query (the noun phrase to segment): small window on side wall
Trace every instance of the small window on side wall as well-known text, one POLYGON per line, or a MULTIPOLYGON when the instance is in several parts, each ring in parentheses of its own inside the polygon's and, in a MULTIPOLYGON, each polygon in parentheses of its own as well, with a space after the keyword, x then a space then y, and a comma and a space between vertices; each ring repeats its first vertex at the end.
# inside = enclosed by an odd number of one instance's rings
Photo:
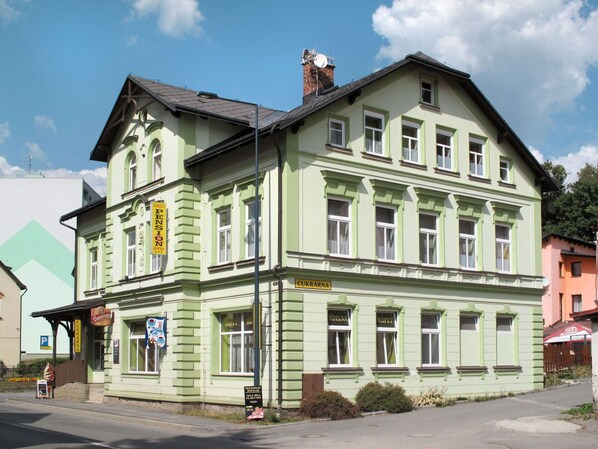
POLYGON ((506 183, 510 183, 512 182, 511 175, 511 163, 508 159, 502 158, 500 158, 499 165, 500 163, 499 170, 499 175, 500 181, 506 183))
POLYGON ((329 121, 329 144, 335 147, 342 148, 346 148, 345 127, 345 122, 341 120, 330 118, 329 121))
POLYGON ((581 262, 572 262, 571 265, 571 273, 572 277, 580 277, 582 273, 582 269, 581 262))
POLYGON ((425 78, 421 80, 421 84, 420 99, 421 103, 426 105, 438 107, 437 102, 436 82, 430 79, 425 78))

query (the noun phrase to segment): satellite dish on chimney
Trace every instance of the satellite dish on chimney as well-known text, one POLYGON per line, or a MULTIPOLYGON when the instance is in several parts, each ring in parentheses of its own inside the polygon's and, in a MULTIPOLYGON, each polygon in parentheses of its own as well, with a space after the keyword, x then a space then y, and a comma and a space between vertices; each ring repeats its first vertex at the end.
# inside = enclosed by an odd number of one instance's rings
POLYGON ((328 64, 328 58, 323 54, 318 54, 313 58, 313 62, 315 66, 321 69, 326 67, 328 64))

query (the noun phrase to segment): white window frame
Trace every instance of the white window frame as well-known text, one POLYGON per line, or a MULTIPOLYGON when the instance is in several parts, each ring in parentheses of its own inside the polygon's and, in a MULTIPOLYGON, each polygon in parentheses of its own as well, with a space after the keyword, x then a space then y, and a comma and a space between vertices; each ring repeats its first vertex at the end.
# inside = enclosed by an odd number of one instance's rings
POLYGON ((364 136, 366 153, 382 156, 385 154, 384 141, 385 116, 379 113, 368 111, 364 111, 364 136), (380 127, 367 126, 367 118, 369 117, 380 121, 380 127), (369 146, 367 142, 371 142, 369 146))
POLYGON ((380 205, 376 205, 375 211, 376 217, 376 255, 379 260, 394 261, 396 260, 397 219, 397 213, 396 208, 380 205), (378 217, 378 210, 380 209, 391 212, 392 222, 379 221, 378 217))
POLYGON ((328 359, 329 367, 345 367, 353 365, 352 350, 352 309, 328 309, 327 313, 328 331, 328 359), (346 312, 348 316, 348 325, 338 325, 330 324, 330 312, 346 312), (346 335, 346 346, 348 354, 348 363, 342 363, 341 344, 341 334, 346 335), (331 361, 331 349, 334 354, 335 359, 331 361))
POLYGON ((499 177, 502 182, 507 183, 511 183, 511 161, 505 158, 500 157, 499 162, 499 177))
MULTIPOLYGON (((252 200, 246 203, 246 221, 245 226, 246 232, 245 236, 246 248, 246 258, 255 258, 255 228, 254 230, 255 222, 254 216, 255 210, 255 200, 252 200)), ((260 247, 261 249, 262 237, 262 202, 260 201, 258 206, 259 208, 259 214, 258 218, 259 232, 258 236, 259 240, 260 247)))
POLYGON ((458 223, 459 229, 459 259, 460 267, 464 269, 476 269, 477 265, 477 224, 475 220, 460 218, 458 223), (471 225, 473 229, 473 233, 464 232, 462 229, 462 224, 466 224, 471 225))
POLYGON ((128 171, 129 191, 130 191, 134 190, 137 186, 137 161, 136 154, 135 156, 134 154, 130 156, 128 167, 128 171))
POLYGON ((398 316, 397 312, 391 311, 378 310, 376 314, 376 362, 378 367, 390 367, 399 365, 398 334, 398 316), (392 315, 393 325, 380 325, 378 318, 378 314, 383 314, 392 315), (390 352, 394 352, 395 363, 389 363, 388 356, 390 352), (394 348, 388 348, 389 340, 393 347, 394 348), (380 360, 382 355, 385 360, 380 360))
POLYGON ((402 126, 401 130, 402 138, 402 157, 404 161, 415 163, 420 163, 420 133, 421 125, 415 122, 407 120, 402 120, 402 126), (407 135, 405 134, 406 128, 413 130, 415 130, 415 137, 407 135))
POLYGON ((581 294, 576 294, 572 295, 572 311, 573 313, 582 312, 583 308, 583 298, 581 294))
POLYGON ((92 248, 89 253, 90 259, 90 290, 96 290, 98 287, 98 248, 92 248))
POLYGON ((436 159, 437 167, 441 169, 448 170, 453 170, 453 153, 452 149, 454 133, 440 129, 436 129, 436 159), (449 144, 440 143, 438 137, 440 136, 447 137, 449 140, 449 144))
POLYGON ((156 273, 161 271, 162 267, 162 255, 156 254, 151 254, 150 263, 150 272, 152 273, 156 273))
POLYGON ((344 148, 346 147, 345 128, 345 121, 333 118, 329 118, 329 144, 335 147, 344 148), (334 125, 339 125, 340 129, 334 128, 333 124, 334 125), (337 143, 336 140, 340 140, 340 143, 337 143), (339 139, 336 139, 332 136, 335 136, 339 139))
POLYGON ((126 237, 125 241, 126 245, 126 273, 127 277, 131 278, 136 276, 137 269, 136 264, 136 229, 134 228, 126 231, 126 237))
POLYGON ((253 330, 254 326, 252 313, 247 311, 221 313, 219 316, 219 344, 220 342, 219 367, 220 373, 243 375, 252 374, 254 369, 254 345, 253 338, 254 334, 253 330), (225 316, 231 314, 240 320, 240 330, 227 331, 223 330, 223 320, 225 316), (223 369, 223 362, 222 355, 225 348, 223 337, 229 336, 228 355, 228 370, 223 369), (233 341, 233 337, 239 337, 240 344, 236 347, 233 341), (240 357, 235 358, 235 351, 239 351, 240 357), (237 371, 235 361, 241 362, 237 371), (248 324, 247 317, 251 317, 251 325, 248 324))
POLYGON ((348 257, 351 253, 351 205, 352 207, 351 201, 339 198, 328 198, 327 202, 328 218, 328 249, 330 255, 341 256, 348 257), (347 214, 346 216, 330 214, 330 202, 332 201, 343 203, 347 204, 347 214), (342 236, 343 226, 346 230, 346 235, 344 245, 341 236, 342 236), (333 239, 333 233, 336 239, 333 239))
POLYGON ((152 170, 153 180, 159 180, 162 176, 162 157, 161 144, 158 140, 154 146, 153 150, 152 159, 152 170))
POLYGON ((479 138, 469 137, 469 157, 470 175, 476 177, 484 177, 485 175, 484 158, 485 142, 479 138))
POLYGON ((134 373, 140 373, 157 374, 159 370, 160 359, 158 346, 154 343, 148 342, 147 347, 145 346, 146 338, 144 321, 138 321, 129 323, 129 372, 134 373), (135 342, 134 347, 135 345, 136 354, 140 354, 140 350, 143 350, 143 366, 140 366, 140 362, 139 357, 133 357, 132 351, 133 349, 133 342, 135 342), (154 370, 150 370, 151 361, 152 357, 154 361, 154 370), (132 366, 134 358, 136 362, 135 368, 132 366), (142 333, 137 330, 142 328, 142 333))
POLYGON ((216 237, 217 243, 217 262, 221 264, 231 262, 231 252, 232 220, 232 212, 230 206, 217 211, 217 233, 216 237), (222 224, 222 219, 225 214, 228 215, 228 224, 222 224))
POLYGON ((422 78, 420 84, 420 91, 421 103, 432 106, 436 106, 436 82, 430 79, 422 78), (429 96, 429 100, 425 99, 429 96))
POLYGON ((513 317, 509 316, 503 316, 497 315, 496 320, 496 328, 497 332, 513 333, 513 317), (505 328, 505 324, 506 324, 508 328, 505 328), (502 321, 502 323, 499 322, 502 321))
POLYGON ((421 326, 422 344, 421 351, 422 367, 428 367, 441 366, 442 360, 442 345, 441 322, 442 318, 440 312, 423 312, 421 315, 421 326), (437 324, 435 328, 429 327, 428 328, 424 327, 424 316, 431 316, 436 317, 436 322, 437 324), (424 341, 427 340, 429 350, 428 359, 425 361, 424 354, 424 341), (437 350, 437 358, 438 362, 433 362, 434 356, 433 351, 437 350), (434 340, 433 338, 434 334, 438 336, 436 345, 434 345, 434 340))
POLYGON ((495 224, 495 237, 496 241, 495 245, 496 257, 496 269, 500 272, 510 273, 512 268, 512 259, 511 236, 512 228, 510 225, 502 224, 495 224), (498 228, 503 228, 507 230, 507 238, 499 237, 498 228), (505 257, 505 250, 507 255, 509 256, 505 257))
POLYGON ((432 213, 420 212, 418 217, 419 221, 420 262, 424 265, 438 265, 439 249, 439 233, 438 229, 439 223, 439 218, 437 214, 432 213), (435 228, 426 228, 421 225, 421 216, 428 216, 434 218, 435 228), (431 241, 434 241, 434 248, 435 248, 431 254, 431 241), (422 246, 424 249, 424 254, 422 254, 422 246))

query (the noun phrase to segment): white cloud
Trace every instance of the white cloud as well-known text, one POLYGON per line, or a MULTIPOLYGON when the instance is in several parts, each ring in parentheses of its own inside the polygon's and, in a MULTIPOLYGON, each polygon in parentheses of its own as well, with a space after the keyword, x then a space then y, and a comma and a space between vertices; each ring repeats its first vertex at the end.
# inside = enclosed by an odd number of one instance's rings
POLYGON ((34 142, 27 141, 25 143, 28 153, 32 160, 37 162, 46 163, 47 161, 47 156, 38 144, 34 142))
POLYGON ((158 26, 160 31, 165 34, 174 37, 180 38, 188 35, 194 37, 199 37, 203 34, 203 30, 199 24, 205 18, 199 9, 197 0, 132 0, 133 11, 135 15, 144 18, 150 15, 158 15, 158 26))
MULTIPOLYGON (((66 169, 41 170, 40 174, 48 178, 83 178, 99 195, 104 196, 106 195, 106 189, 107 167, 101 167, 93 170, 81 170, 76 172, 66 169)), ((27 170, 20 167, 11 165, 6 158, 0 156, 0 177, 23 177, 28 174, 27 170)))
POLYGON ((574 109, 576 99, 588 84, 588 68, 598 62, 598 10, 592 10, 580 0, 419 0, 394 0, 391 6, 380 6, 373 15, 373 29, 389 42, 379 50, 380 59, 400 60, 407 54, 421 51, 453 67, 471 73, 474 80, 491 99, 499 111, 503 112, 507 118, 528 134, 539 135, 553 114, 574 109))
POLYGON ((7 122, 3 122, 5 123, 0 123, 0 145, 2 144, 10 137, 11 133, 9 125, 7 122))
POLYGON ((11 4, 12 2, 8 0, 0 0, 0 21, 7 23, 11 21, 16 19, 20 14, 11 4))
POLYGON ((576 182, 578 172, 587 164, 594 165, 594 166, 598 165, 598 146, 594 145, 584 145, 576 153, 568 153, 567 155, 561 156, 551 159, 552 163, 563 165, 567 172, 566 184, 576 182))
POLYGON ((542 164, 545 161, 544 156, 539 149, 536 148, 532 146, 529 146, 528 148, 537 161, 542 164))
POLYGON ((53 118, 48 116, 42 115, 36 115, 34 118, 34 125, 36 129, 45 130, 50 130, 54 132, 58 131, 57 130, 53 118))

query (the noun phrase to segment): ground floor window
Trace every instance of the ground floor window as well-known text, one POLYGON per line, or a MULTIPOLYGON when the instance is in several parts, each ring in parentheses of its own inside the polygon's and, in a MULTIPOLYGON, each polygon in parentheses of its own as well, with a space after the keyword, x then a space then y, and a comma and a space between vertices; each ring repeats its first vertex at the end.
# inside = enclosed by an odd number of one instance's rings
POLYGON ((460 316, 460 360, 461 366, 480 366, 480 343, 479 320, 479 315, 474 315, 464 314, 460 316))
POLYGON ((397 365, 397 316, 396 312, 391 312, 379 311, 376 315, 377 326, 376 331, 376 343, 377 365, 380 366, 392 366, 397 365))
POLYGON ((93 330, 94 334, 93 351, 93 371, 104 371, 104 354, 105 350, 104 327, 94 327, 93 330))
POLYGON ((220 315, 220 344, 221 360, 220 369, 222 373, 252 373, 254 370, 254 353, 253 330, 253 316, 251 312, 229 312, 220 315))
POLYGON ((158 372, 159 356, 159 350, 157 345, 146 341, 146 324, 144 321, 130 323, 129 327, 130 331, 129 338, 129 372, 154 373, 158 372))
POLYGON ((440 366, 440 325, 441 313, 424 313, 421 317, 422 341, 422 366, 440 366))
POLYGON ((352 362, 351 349, 351 310, 331 309, 328 312, 328 362, 330 367, 351 366, 352 362))
POLYGON ((515 340, 514 321, 512 316, 497 316, 496 321, 496 365, 515 365, 515 340))

